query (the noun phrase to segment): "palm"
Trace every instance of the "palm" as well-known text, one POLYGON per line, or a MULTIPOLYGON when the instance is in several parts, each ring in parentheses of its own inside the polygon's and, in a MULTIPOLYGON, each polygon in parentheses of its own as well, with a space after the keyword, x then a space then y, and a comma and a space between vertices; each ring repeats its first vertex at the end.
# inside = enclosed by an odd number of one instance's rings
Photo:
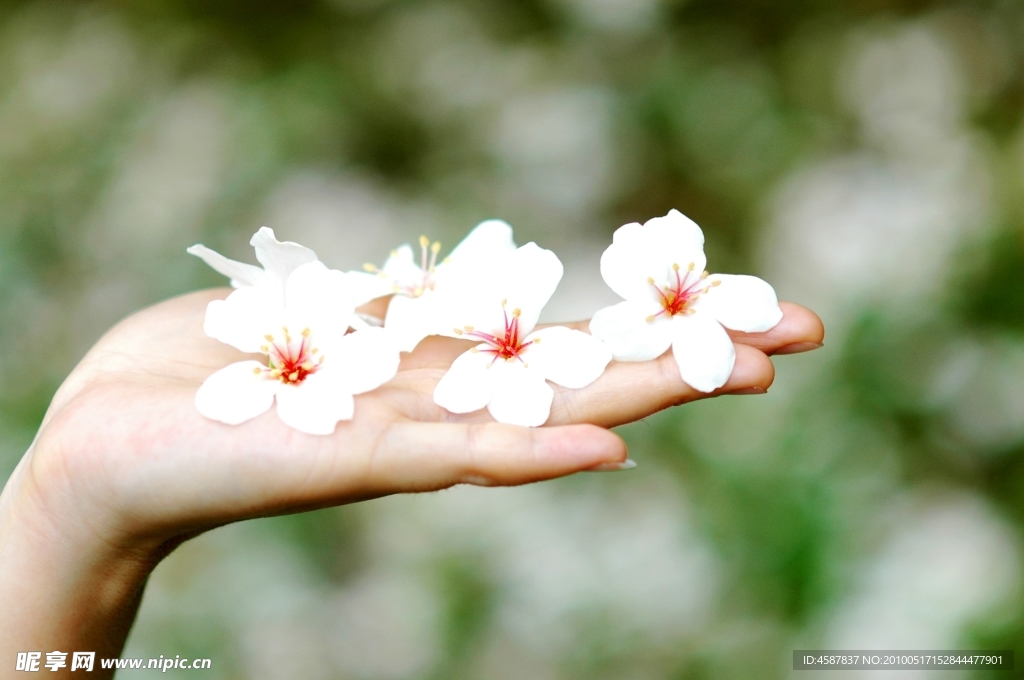
MULTIPOLYGON (((242 358, 239 352, 204 335, 202 325, 206 304, 228 291, 216 290, 188 294, 139 312, 115 327, 94 347, 61 388, 47 414, 29 464, 32 470, 64 481, 77 497, 131 522, 138 531, 169 536, 182 535, 241 518, 306 509, 399 492, 439 489, 458 483, 517 484, 564 475, 624 456, 622 441, 605 429, 702 396, 681 383, 670 353, 656 361, 631 364, 612 363, 599 381, 579 391, 557 389, 548 428, 528 429, 494 423, 485 411, 456 417, 432 403, 432 390, 452 360, 470 345, 464 341, 433 337, 404 358, 397 377, 379 389, 356 397, 355 418, 339 424, 333 436, 315 437, 289 429, 271 411, 241 426, 230 427, 201 417, 193 404, 197 387, 213 371, 242 358)), ((793 305, 783 305, 785 320, 770 332, 756 336, 737 335, 737 363, 732 377, 722 392, 770 384, 774 373, 766 354, 792 343, 821 341, 822 328, 814 313, 793 305)))

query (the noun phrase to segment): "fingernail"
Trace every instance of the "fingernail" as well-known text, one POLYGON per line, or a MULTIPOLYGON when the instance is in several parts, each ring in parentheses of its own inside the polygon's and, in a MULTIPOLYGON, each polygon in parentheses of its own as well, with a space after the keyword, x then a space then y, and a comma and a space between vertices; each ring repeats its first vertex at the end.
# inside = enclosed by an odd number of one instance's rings
POLYGON ((763 387, 757 386, 739 389, 730 392, 727 394, 734 395, 759 395, 767 393, 767 389, 763 387))
POLYGON ((605 463, 586 470, 592 472, 629 470, 637 467, 636 461, 631 459, 627 459, 620 463, 605 463))
POLYGON ((772 354, 775 355, 780 355, 806 352, 823 347, 823 343, 819 343, 804 341, 789 344, 775 350, 772 354))

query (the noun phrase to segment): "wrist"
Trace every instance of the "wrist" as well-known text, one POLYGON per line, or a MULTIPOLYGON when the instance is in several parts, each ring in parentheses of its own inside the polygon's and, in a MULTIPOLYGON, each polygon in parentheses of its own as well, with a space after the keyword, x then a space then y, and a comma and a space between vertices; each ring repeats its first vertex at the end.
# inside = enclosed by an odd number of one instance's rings
POLYGON ((102 528, 89 525, 90 513, 84 508, 76 508, 71 498, 54 488, 43 489, 32 479, 32 452, 27 454, 0 495, 0 607, 0 664, 13 663, 18 651, 95 651, 97 655, 118 656, 130 628, 148 575, 161 557, 159 546, 118 540, 102 528))

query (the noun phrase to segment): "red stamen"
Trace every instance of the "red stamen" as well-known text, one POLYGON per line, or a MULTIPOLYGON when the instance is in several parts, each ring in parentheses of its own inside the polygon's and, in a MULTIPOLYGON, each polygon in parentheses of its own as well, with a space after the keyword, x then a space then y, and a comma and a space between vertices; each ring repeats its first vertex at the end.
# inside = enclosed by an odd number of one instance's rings
POLYGON ((263 370, 267 377, 278 380, 286 384, 299 384, 307 377, 317 371, 323 359, 316 361, 310 348, 310 334, 308 330, 303 331, 300 343, 296 348, 287 332, 284 328, 284 342, 280 344, 268 335, 269 345, 264 345, 263 350, 268 355, 269 367, 263 370))
POLYGON ((509 360, 516 359, 525 363, 522 357, 522 352, 534 342, 532 341, 523 343, 520 339, 520 329, 519 322, 520 310, 515 309, 510 320, 503 301, 504 332, 501 337, 476 330, 471 327, 466 327, 458 334, 467 336, 481 340, 490 346, 477 351, 493 355, 492 364, 499 359, 509 360))
POLYGON ((691 304, 706 290, 699 287, 703 279, 700 275, 693 283, 686 285, 690 272, 694 270, 692 262, 684 275, 680 276, 680 268, 678 264, 673 264, 673 271, 675 280, 673 285, 660 287, 649 277, 648 282, 655 290, 659 296, 662 310, 648 318, 648 321, 652 321, 663 314, 670 316, 692 313, 691 304))

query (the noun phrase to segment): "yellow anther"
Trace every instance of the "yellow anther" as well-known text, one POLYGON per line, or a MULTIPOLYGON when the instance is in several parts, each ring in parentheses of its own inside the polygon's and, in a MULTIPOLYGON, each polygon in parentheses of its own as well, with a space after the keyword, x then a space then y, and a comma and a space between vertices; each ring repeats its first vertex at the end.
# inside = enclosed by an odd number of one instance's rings
POLYGON ((288 377, 290 381, 295 381, 298 379, 298 375, 299 375, 297 371, 292 371, 294 372, 290 373, 288 377))
POLYGON ((513 317, 519 317, 521 314, 521 309, 517 308, 513 310, 513 317))
POLYGON ((651 277, 647 277, 647 280, 648 284, 653 285, 654 285, 655 282, 653 278, 651 277))
POLYGON ((464 328, 466 332, 472 332, 475 330, 473 326, 466 325, 464 328))
POLYGON ((305 328, 302 332, 302 336, 306 338, 310 337, 311 331, 309 328, 305 328))
POLYGON ((678 263, 673 263, 672 267, 674 271, 679 271, 680 269, 680 267, 678 263))
POLYGON ((474 347, 470 349, 470 352, 476 354, 474 353, 478 353, 478 348, 476 347, 474 347))
POLYGON ((720 280, 714 280, 710 285, 710 287, 715 287, 721 285, 722 281, 720 280))
POLYGON ((254 367, 253 372, 255 375, 259 375, 261 374, 263 369, 259 368, 255 368, 254 367))
POLYGON ((398 293, 400 290, 400 286, 397 284, 393 284, 392 288, 394 293, 398 293))
POLYGON ((462 329, 454 328, 453 331, 456 335, 461 336, 463 333, 462 329))
POLYGON ((652 322, 655 320, 656 316, 655 315, 651 315, 647 317, 646 317, 645 321, 648 322, 652 322))
POLYGON ((695 263, 691 262, 688 266, 688 271, 694 271, 695 269, 695 263))
POLYGON ((423 294, 424 290, 422 286, 417 286, 414 290, 414 296, 417 297, 421 296, 423 294))
POLYGON ((524 368, 529 368, 529 366, 528 362, 524 362, 524 368))
POLYGON ((438 242, 434 242, 431 246, 431 251, 434 255, 438 254, 441 248, 441 244, 438 240, 438 242))
POLYGON ((541 338, 537 337, 539 338, 534 338, 532 341, 533 344, 539 344, 541 340, 541 338))
POLYGON ((265 345, 261 345, 260 348, 261 351, 265 353, 269 352, 269 346, 265 345))
POLYGON ((269 342, 273 342, 273 336, 269 334, 267 334, 263 337, 269 342))
POLYGON ((426 248, 430 245, 430 241, 429 240, 425 235, 421 235, 419 239, 419 242, 422 248, 426 248))
POLYGON ((709 272, 706 270, 704 270, 700 278, 703 279, 707 278, 709 276, 709 272))
POLYGON ((505 307, 507 303, 507 298, 506 298, 502 300, 502 306, 505 307))
POLYGON ((378 271, 377 267, 374 264, 370 263, 364 263, 363 268, 366 272, 374 273, 378 271))

